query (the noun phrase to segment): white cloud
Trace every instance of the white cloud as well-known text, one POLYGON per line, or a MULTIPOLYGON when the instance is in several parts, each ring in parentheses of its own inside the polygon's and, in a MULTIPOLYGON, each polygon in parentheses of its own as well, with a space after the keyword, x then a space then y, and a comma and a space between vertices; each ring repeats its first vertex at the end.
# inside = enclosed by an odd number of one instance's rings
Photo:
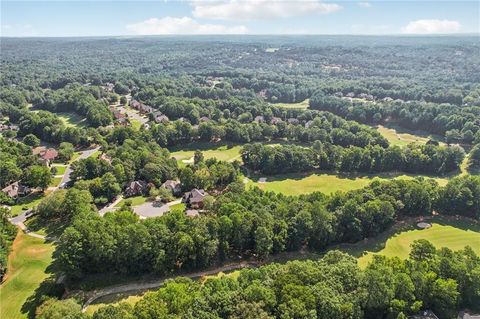
POLYGON ((449 20, 427 19, 422 20, 418 20, 409 22, 406 26, 401 29, 401 32, 407 34, 421 34, 444 33, 455 33, 460 31, 462 27, 458 21, 449 20))
POLYGON ((317 0, 286 1, 284 0, 227 0, 219 1, 195 0, 191 2, 193 9, 193 16, 199 18, 226 20, 237 20, 266 19, 273 18, 282 18, 312 14, 328 14, 339 10, 342 8, 340 5, 331 3, 324 3, 317 0))
POLYGON ((367 2, 358 2, 358 6, 365 8, 369 8, 372 7, 371 3, 367 2))
POLYGON ((188 17, 165 17, 160 19, 152 18, 138 23, 126 25, 126 29, 134 34, 141 35, 157 35, 180 34, 245 34, 248 30, 245 26, 239 25, 230 27, 228 26, 216 24, 202 24, 188 17))

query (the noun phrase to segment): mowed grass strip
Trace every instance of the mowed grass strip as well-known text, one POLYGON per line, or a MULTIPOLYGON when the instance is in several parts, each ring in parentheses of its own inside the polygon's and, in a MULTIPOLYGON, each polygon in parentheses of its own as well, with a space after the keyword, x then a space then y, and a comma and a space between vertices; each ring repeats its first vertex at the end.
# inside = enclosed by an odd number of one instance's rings
POLYGON ((242 147, 241 145, 224 145, 216 146, 210 143, 194 143, 186 146, 182 148, 172 149, 171 156, 175 158, 179 164, 183 163, 192 159, 196 150, 201 150, 206 160, 207 159, 212 158, 216 158, 223 161, 232 161, 236 159, 240 159, 240 151, 242 147))
POLYGON ((46 272, 47 267, 52 263, 52 254, 54 250, 54 246, 49 243, 45 243, 43 239, 35 238, 27 235, 22 232, 19 232, 12 246, 12 251, 8 259, 8 268, 5 280, 0 289, 0 318, 10 319, 27 318, 28 316, 27 312, 33 309, 22 309, 28 298, 34 295, 35 291, 45 279, 49 276, 46 272))
POLYGON ((62 113, 57 113, 57 115, 62 121, 65 125, 67 127, 85 127, 86 125, 86 119, 75 113, 71 112, 60 112, 62 113))
POLYGON ((309 99, 303 100, 305 101, 294 103, 271 103, 271 105, 276 107, 290 109, 307 109, 309 106, 309 99))
POLYGON ((402 259, 408 258, 410 251, 410 245, 416 240, 421 239, 425 239, 429 241, 437 248, 446 247, 453 250, 460 250, 469 245, 474 250, 476 254, 480 254, 480 232, 468 229, 463 229, 455 227, 451 225, 444 225, 436 223, 433 223, 431 228, 422 230, 420 229, 405 231, 393 236, 387 240, 383 249, 375 253, 373 252, 368 252, 358 259, 359 266, 363 268, 372 260, 374 255, 377 254, 392 257, 396 256, 402 259))
MULTIPOLYGON (((362 188, 366 186, 376 179, 380 180, 397 179, 414 179, 413 175, 390 175, 385 174, 375 175, 352 175, 348 177, 331 173, 293 173, 271 176, 265 176, 268 180, 264 183, 255 182, 259 177, 254 178, 254 181, 248 179, 247 186, 252 185, 256 186, 265 191, 271 191, 288 195, 298 195, 316 192, 321 192, 326 194, 330 194, 339 191, 348 191, 362 188)), ((434 178, 440 185, 444 186, 449 180, 442 178, 434 178)))

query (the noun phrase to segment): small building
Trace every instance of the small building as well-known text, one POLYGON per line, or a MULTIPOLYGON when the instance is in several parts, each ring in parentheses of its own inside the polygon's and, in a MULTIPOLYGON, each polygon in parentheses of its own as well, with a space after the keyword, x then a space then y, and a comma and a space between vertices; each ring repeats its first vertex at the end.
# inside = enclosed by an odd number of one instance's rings
POLYGON ((181 193, 181 185, 180 181, 174 180, 168 180, 162 184, 161 187, 167 189, 171 191, 174 196, 179 196, 181 193))
POLYGON ((440 319, 430 310, 423 310, 425 311, 420 311, 422 312, 418 314, 411 317, 413 319, 440 319))
POLYGON ((269 122, 274 125, 278 124, 282 122, 282 119, 278 117, 272 117, 271 121, 269 122))
POLYGON ((26 186, 21 184, 17 181, 9 185, 2 189, 2 192, 6 194, 8 196, 13 199, 15 199, 19 197, 24 196, 31 192, 30 188, 26 186))
POLYGON ((468 312, 464 311, 461 311, 458 315, 457 319, 480 319, 480 314, 472 314, 468 312))
POLYGON ((294 125, 299 124, 299 120, 295 118, 290 118, 287 120, 288 124, 290 124, 294 125))
POLYGON ((157 123, 167 123, 169 122, 169 118, 161 112, 159 111, 155 112, 153 114, 154 121, 157 123))
POLYGON ((210 121, 210 118, 206 116, 201 116, 203 117, 200 117, 199 121, 202 122, 206 122, 210 121))
POLYGON ((106 153, 102 153, 99 157, 99 161, 100 160, 107 162, 109 164, 111 164, 112 160, 106 153))
POLYGON ((125 197, 130 197, 134 196, 145 195, 147 192, 147 183, 143 181, 139 180, 138 181, 134 181, 129 184, 126 188, 124 192, 125 197))
POLYGON ((38 154, 41 160, 45 165, 49 166, 51 162, 55 160, 58 156, 58 151, 52 148, 48 148, 48 149, 43 150, 38 154))
POLYGON ((209 195, 209 194, 202 189, 193 189, 189 192, 185 193, 182 199, 182 202, 188 205, 189 207, 194 208, 203 208, 203 201, 205 197, 209 195))
POLYGON ((305 128, 310 128, 313 123, 313 121, 311 120, 307 121, 305 124, 305 128))
POLYGON ((254 120, 254 122, 259 123, 263 123, 265 122, 264 117, 265 116, 258 115, 260 116, 256 116, 254 120))
POLYGON ((186 216, 189 217, 195 217, 199 216, 199 211, 195 209, 189 209, 185 211, 186 216))

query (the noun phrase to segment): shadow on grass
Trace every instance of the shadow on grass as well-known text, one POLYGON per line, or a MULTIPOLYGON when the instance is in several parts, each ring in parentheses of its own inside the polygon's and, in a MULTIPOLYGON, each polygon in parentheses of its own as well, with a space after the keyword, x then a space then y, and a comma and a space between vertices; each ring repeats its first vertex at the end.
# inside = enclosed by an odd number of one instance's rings
POLYGON ((68 226, 68 223, 61 219, 44 220, 38 216, 34 216, 27 220, 26 225, 30 231, 44 235, 51 238, 56 237, 58 238, 68 226))
POLYGON ((58 267, 55 261, 58 253, 55 249, 53 256, 53 262, 46 268, 45 273, 49 275, 40 285, 34 292, 31 296, 30 295, 22 306, 21 313, 26 314, 28 318, 33 319, 35 318, 35 312, 37 307, 43 302, 47 299, 51 297, 61 298, 64 292, 64 288, 63 284, 57 284, 56 282, 58 278, 58 267))

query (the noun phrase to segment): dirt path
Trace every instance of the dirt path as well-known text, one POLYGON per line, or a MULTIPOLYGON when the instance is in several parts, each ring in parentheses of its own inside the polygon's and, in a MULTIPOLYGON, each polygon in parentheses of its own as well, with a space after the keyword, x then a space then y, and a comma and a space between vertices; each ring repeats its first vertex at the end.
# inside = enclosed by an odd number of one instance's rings
POLYGON ((252 262, 248 262, 244 261, 242 262, 225 265, 220 267, 208 270, 184 274, 180 274, 173 276, 166 277, 156 280, 148 282, 133 283, 121 285, 117 285, 103 288, 98 290, 93 291, 92 296, 86 301, 82 307, 82 312, 85 312, 86 308, 93 302, 98 299, 102 297, 114 294, 129 292, 134 291, 139 291, 157 288, 161 286, 166 280, 175 278, 180 276, 190 278, 197 278, 216 274, 222 272, 226 272, 246 268, 257 267, 259 263, 252 262))

